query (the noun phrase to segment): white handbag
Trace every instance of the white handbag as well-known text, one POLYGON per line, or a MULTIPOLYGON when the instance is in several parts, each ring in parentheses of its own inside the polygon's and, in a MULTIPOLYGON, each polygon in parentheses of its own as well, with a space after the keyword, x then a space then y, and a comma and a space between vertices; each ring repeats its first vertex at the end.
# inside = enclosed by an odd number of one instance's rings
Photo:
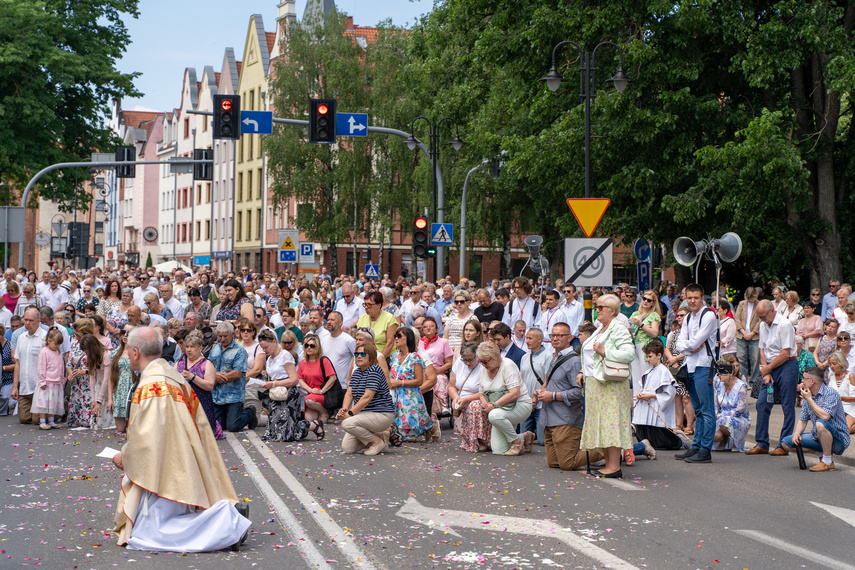
MULTIPOLYGON (((601 357, 603 366, 602 367, 603 380, 610 382, 622 382, 628 380, 630 377, 630 364, 606 359, 601 357)), ((598 340, 602 343, 604 339, 610 332, 610 330, 598 340)))

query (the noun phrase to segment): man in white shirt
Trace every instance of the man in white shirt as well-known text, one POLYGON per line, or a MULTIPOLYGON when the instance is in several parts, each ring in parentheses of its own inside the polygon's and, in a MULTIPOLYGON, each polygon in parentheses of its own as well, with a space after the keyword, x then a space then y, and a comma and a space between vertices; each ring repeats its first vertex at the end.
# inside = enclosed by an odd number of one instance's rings
POLYGON ((163 283, 160 288, 160 303, 169 308, 172 313, 173 317, 177 318, 182 321, 184 316, 184 309, 179 301, 173 296, 173 286, 168 283, 163 283))
POLYGON ((45 306, 38 310, 39 312, 41 328, 46 332, 52 327, 56 325, 63 337, 63 341, 60 350, 64 358, 71 350, 71 336, 65 326, 58 326, 55 320, 55 312, 49 307, 45 306))
MULTIPOLYGON (((552 350, 546 348, 543 344, 543 332, 537 327, 533 327, 526 332, 526 343, 529 353, 522 357, 520 370, 523 381, 530 394, 534 394, 538 390, 543 388, 547 372, 552 362, 552 350)), ((539 445, 543 445, 543 428, 539 421, 540 410, 542 409, 542 403, 533 398, 533 406, 531 415, 520 426, 520 433, 531 432, 536 433, 536 441, 539 445)))
POLYGON ((582 301, 577 298, 577 290, 574 284, 568 283, 563 287, 564 298, 560 306, 567 318, 567 322, 571 329, 571 333, 575 340, 578 336, 578 329, 584 320, 584 305, 582 301))
MULTIPOLYGON (((550 338, 552 327, 557 323, 561 322, 569 325, 566 314, 559 306, 560 295, 558 291, 550 290, 545 293, 545 304, 546 308, 541 312, 536 325, 542 332, 544 342, 550 342, 550 338)), ((571 340, 575 339, 575 335, 571 340)))
POLYGON ((505 308, 505 313, 503 321, 509 328, 514 326, 517 320, 522 320, 526 322, 526 331, 535 324, 540 312, 538 301, 530 297, 532 286, 529 280, 525 277, 520 276, 513 280, 513 287, 515 295, 505 308))
POLYGON ((19 337, 13 356, 15 363, 13 386, 11 398, 18 401, 18 407, 19 423, 24 424, 39 422, 37 417, 30 412, 35 391, 38 386, 38 355, 44 345, 47 332, 39 327, 39 311, 32 306, 25 313, 23 319, 23 332, 19 337))
POLYGON ((527 339, 526 334, 525 321, 520 320, 515 323, 513 330, 513 335, 511 338, 512 342, 519 348, 525 352, 529 352, 526 339, 527 339))
POLYGON ((421 289, 418 285, 414 285, 408 289, 405 287, 404 292, 405 300, 403 301, 400 309, 401 315, 405 320, 410 314, 415 305, 420 301, 421 295, 421 289))
POLYGON ((848 318, 844 310, 849 295, 853 291, 845 284, 840 286, 837 292, 838 306, 834 308, 832 315, 838 322, 841 325, 848 322, 848 318))
POLYGON ((49 272, 45 271, 42 275, 42 280, 36 284, 36 293, 41 297, 45 291, 50 288, 49 279, 49 272))
POLYGON ((346 282, 341 289, 342 297, 335 305, 334 310, 340 313, 343 319, 343 326, 349 328, 354 328, 359 318, 364 312, 363 302, 355 295, 353 286, 346 282))
POLYGON ((139 278, 140 286, 133 289, 133 302, 144 311, 147 307, 145 301, 145 295, 149 293, 159 294, 156 287, 150 285, 151 277, 146 273, 142 273, 139 278))
POLYGON ((711 463, 711 450, 716 427, 714 390, 710 375, 718 323, 715 313, 712 309, 704 308, 704 290, 699 284, 689 284, 685 290, 689 311, 680 330, 676 349, 687 356, 685 360, 689 377, 687 384, 694 409, 696 413, 695 435, 692 447, 686 452, 674 457, 692 463, 711 463))
MULTIPOLYGON (((780 435, 778 447, 770 453, 775 456, 784 456, 789 454, 779 443, 784 437, 792 435, 795 424, 795 411, 796 387, 798 383, 798 366, 795 341, 795 331, 787 318, 775 311, 771 302, 766 299, 758 303, 756 312, 760 320, 759 346, 760 350, 760 374, 765 386, 773 385, 773 393, 778 392, 784 415, 784 420, 780 435)), ((769 453, 769 419, 774 402, 767 402, 767 393, 761 390, 755 405, 757 412, 755 435, 756 446, 745 453, 753 455, 769 453)))
POLYGON ((58 310, 60 306, 65 306, 68 302, 68 291, 64 288, 58 286, 58 279, 56 274, 51 273, 49 279, 49 287, 42 295, 42 299, 45 305, 51 307, 54 311, 58 310))
POLYGON ((326 337, 330 336, 330 332, 324 327, 323 314, 319 309, 311 309, 308 315, 309 319, 309 332, 317 335, 322 342, 326 337))
POLYGON ((346 390, 350 371, 354 358, 355 340, 351 335, 342 333, 343 319, 341 313, 334 311, 329 314, 325 327, 329 334, 320 340, 324 356, 328 357, 331 361, 340 385, 346 390))

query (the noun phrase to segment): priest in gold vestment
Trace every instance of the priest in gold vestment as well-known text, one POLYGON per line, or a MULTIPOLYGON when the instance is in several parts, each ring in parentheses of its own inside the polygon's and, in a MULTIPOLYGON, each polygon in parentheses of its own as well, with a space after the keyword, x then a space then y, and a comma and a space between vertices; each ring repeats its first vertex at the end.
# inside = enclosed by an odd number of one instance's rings
POLYGON ((239 503, 205 413, 193 389, 176 370, 161 358, 162 340, 158 331, 149 327, 137 327, 130 334, 126 345, 132 370, 142 373, 129 410, 127 442, 113 460, 124 473, 115 519, 118 544, 139 550, 168 550, 182 552, 203 552, 238 546, 245 538, 251 523, 246 517, 245 504, 239 503), (234 507, 238 503, 244 514, 234 507))

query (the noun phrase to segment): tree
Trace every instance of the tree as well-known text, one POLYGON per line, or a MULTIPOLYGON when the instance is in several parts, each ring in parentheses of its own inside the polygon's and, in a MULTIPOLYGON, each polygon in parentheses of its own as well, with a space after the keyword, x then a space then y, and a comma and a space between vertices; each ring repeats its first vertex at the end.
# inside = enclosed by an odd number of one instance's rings
POLYGON ((147 258, 145 264, 145 268, 148 268, 153 267, 153 261, 152 256, 150 251, 147 255, 147 258))
MULTIPOLYGON (((121 74, 114 66, 131 40, 122 20, 123 13, 137 18, 137 0, 79 0, 72 3, 56 0, 0 0, 0 110, 0 200, 7 201, 13 187, 23 187, 34 173, 52 163, 82 160, 95 151, 108 152, 115 144, 104 119, 108 114, 111 99, 141 95, 132 85, 137 73, 121 74)), ((42 193, 57 197, 60 203, 71 204, 75 198, 86 201, 89 195, 77 191, 72 177, 55 173, 44 178, 42 193)))

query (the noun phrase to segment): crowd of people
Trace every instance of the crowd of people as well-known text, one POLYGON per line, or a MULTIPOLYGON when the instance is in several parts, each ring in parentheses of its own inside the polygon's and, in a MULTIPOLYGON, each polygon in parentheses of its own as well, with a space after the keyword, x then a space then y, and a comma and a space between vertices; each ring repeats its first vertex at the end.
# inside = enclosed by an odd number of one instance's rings
POLYGON ((850 286, 833 282, 826 296, 816 289, 803 304, 795 292, 774 287, 768 300, 759 288, 748 288, 735 308, 723 292, 708 297, 697 283, 679 291, 671 284, 640 292, 629 286, 592 290, 593 310, 587 321, 581 293, 572 283, 533 283, 525 276, 476 288, 469 280, 428 282, 327 275, 326 268, 314 275, 256 274, 246 267, 235 273, 135 270, 43 273, 7 270, 0 284, 3 373, 0 414, 17 413, 19 421, 47 430, 71 427, 127 431, 136 380, 127 338, 137 328, 157 330, 162 358, 193 390, 213 437, 261 426, 266 442, 324 439, 330 421, 342 421, 344 451, 376 455, 408 442, 434 443, 442 438, 441 424, 446 418, 465 452, 517 456, 543 444, 549 466, 569 470, 593 463, 595 476, 615 478, 640 455, 656 460, 658 450, 681 450, 675 457, 691 463, 707 463, 716 449, 781 456, 800 446, 817 451, 821 458, 811 471, 833 470, 832 454, 843 453, 855 428, 855 355, 850 338, 855 329, 855 300, 850 286), (770 450, 768 422, 775 404, 782 405, 784 421, 777 448, 770 450), (756 397, 755 446, 746 451, 745 441, 752 422, 748 396, 756 397), (811 434, 796 433, 810 424, 811 434))

